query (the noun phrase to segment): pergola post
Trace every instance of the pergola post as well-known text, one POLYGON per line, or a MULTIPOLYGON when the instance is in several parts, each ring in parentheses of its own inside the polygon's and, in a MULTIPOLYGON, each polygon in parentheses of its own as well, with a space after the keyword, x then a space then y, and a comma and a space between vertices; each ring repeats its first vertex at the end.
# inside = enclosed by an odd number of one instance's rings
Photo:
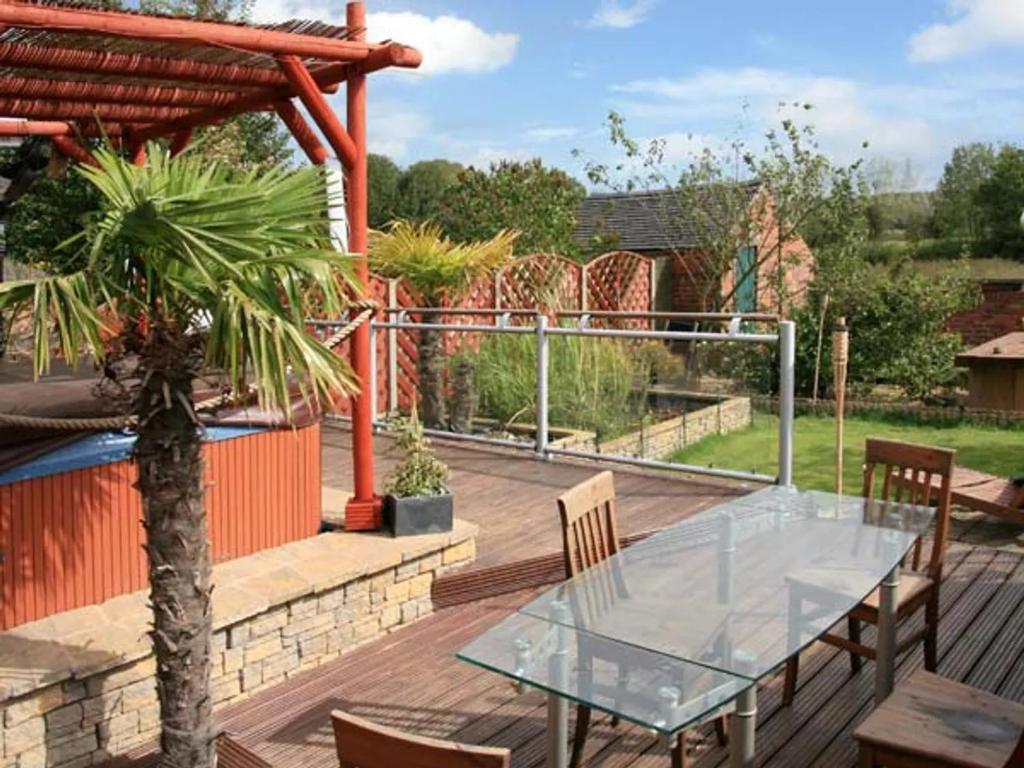
MULTIPOLYGON (((354 495, 346 507, 346 529, 377 528, 381 526, 381 499, 375 494, 371 398, 367 388, 373 379, 370 374, 370 342, 369 323, 363 323, 353 333, 351 348, 351 363, 361 385, 361 391, 352 398, 352 417, 354 473, 354 495)), ((354 161, 348 169, 348 199, 347 204, 351 251, 357 255, 356 270, 358 286, 365 296, 369 290, 369 270, 367 256, 368 234, 368 182, 366 132, 366 74, 361 68, 351 67, 347 82, 347 131, 355 150, 354 161)), ((365 41, 365 9, 362 2, 349 2, 346 7, 346 24, 356 40, 365 41)))

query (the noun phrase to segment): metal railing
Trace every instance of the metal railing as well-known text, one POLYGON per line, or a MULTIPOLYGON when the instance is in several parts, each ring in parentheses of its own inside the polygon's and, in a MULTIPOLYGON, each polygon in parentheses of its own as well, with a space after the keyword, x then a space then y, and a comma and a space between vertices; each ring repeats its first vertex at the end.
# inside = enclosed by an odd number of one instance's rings
MULTIPOLYGON (((386 428, 386 423, 379 420, 377 343, 376 334, 383 331, 389 333, 389 402, 397 403, 396 335, 400 331, 430 330, 464 333, 532 335, 536 338, 537 383, 536 388, 536 429, 533 444, 498 437, 425 429, 426 434, 449 439, 532 450, 540 460, 555 456, 592 459, 650 468, 673 470, 737 480, 792 485, 793 451, 795 324, 791 321, 779 320, 777 316, 757 313, 703 313, 577 312, 555 313, 554 318, 575 323, 552 325, 550 316, 531 310, 505 310, 462 308, 408 308, 381 310, 392 319, 370 322, 370 368, 369 397, 376 428, 386 428), (549 374, 549 340, 554 336, 776 345, 779 352, 779 388, 778 475, 774 477, 753 472, 695 465, 554 446, 549 439, 548 398, 549 374), (630 329, 593 327, 592 320, 627 319, 678 320, 725 324, 725 330, 685 331, 630 329), (412 321, 410 315, 427 316, 476 316, 493 318, 492 324, 412 321), (747 322, 777 323, 776 333, 753 333, 743 329, 747 322)), ((316 325, 329 327, 334 321, 318 321, 316 325)))

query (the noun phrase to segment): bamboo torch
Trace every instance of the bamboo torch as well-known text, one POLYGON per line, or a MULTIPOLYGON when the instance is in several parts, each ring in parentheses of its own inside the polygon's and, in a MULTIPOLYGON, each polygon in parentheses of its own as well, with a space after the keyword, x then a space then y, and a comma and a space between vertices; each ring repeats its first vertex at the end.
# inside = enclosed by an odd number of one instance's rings
POLYGON ((849 335, 845 317, 840 317, 833 329, 832 338, 832 356, 836 419, 836 473, 835 477, 837 494, 843 494, 843 463, 845 394, 849 354, 849 335))

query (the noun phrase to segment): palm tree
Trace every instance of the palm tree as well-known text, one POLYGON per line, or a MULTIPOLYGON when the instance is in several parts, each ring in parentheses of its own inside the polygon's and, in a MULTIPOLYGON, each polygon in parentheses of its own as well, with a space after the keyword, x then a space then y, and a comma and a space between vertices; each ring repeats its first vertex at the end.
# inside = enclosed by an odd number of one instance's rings
POLYGON ((340 310, 339 278, 349 275, 349 258, 331 249, 327 228, 325 186, 318 168, 243 174, 196 156, 171 159, 166 150, 152 144, 145 167, 134 166, 107 148, 94 153, 99 166, 76 169, 101 193, 102 210, 76 240, 87 259, 86 268, 71 274, 0 284, 0 310, 31 315, 36 375, 47 372, 54 338, 67 362, 74 365, 86 354, 114 369, 129 367, 127 407, 137 421, 134 454, 143 501, 153 618, 151 634, 156 660, 162 731, 163 766, 206 768, 214 764, 210 688, 211 566, 205 514, 200 422, 193 405, 193 383, 198 375, 220 374, 227 389, 240 396, 254 390, 262 407, 287 409, 293 386, 311 401, 354 388, 352 376, 344 361, 305 332, 304 321, 310 283, 319 284, 319 299, 327 310, 340 310))
MULTIPOLYGON (((489 240, 461 244, 452 242, 444 236, 441 227, 431 222, 419 224, 397 221, 371 239, 369 259, 371 268, 384 277, 405 279, 420 294, 425 307, 440 307, 446 299, 459 298, 475 280, 491 275, 510 260, 516 233, 503 230, 489 240)), ((446 419, 442 368, 444 359, 441 332, 433 330, 419 330, 417 340, 421 419, 427 427, 446 428, 446 419)), ((436 316, 423 312, 423 322, 428 323, 436 316)))

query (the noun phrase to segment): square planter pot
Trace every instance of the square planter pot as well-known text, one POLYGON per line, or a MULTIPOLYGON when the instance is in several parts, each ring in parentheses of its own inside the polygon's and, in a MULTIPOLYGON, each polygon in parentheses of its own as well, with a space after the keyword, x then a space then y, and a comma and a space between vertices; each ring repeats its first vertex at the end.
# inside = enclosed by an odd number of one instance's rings
POLYGON ((449 494, 434 496, 402 497, 385 496, 384 511, 385 525, 395 537, 411 535, 450 532, 453 528, 453 496, 449 494))

